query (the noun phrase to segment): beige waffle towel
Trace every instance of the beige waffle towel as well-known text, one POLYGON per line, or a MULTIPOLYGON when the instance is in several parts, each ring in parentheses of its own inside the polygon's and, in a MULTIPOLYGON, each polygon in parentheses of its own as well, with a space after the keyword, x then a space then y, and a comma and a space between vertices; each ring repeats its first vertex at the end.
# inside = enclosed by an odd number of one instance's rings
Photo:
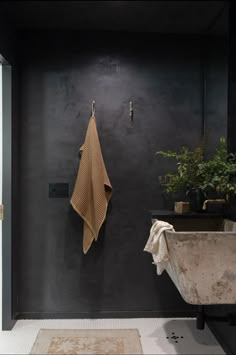
POLYGON ((99 231, 106 217, 107 207, 112 194, 112 187, 108 177, 101 151, 96 125, 96 120, 94 116, 92 116, 89 123, 84 144, 81 148, 82 154, 77 178, 71 200, 71 204, 76 212, 84 219, 83 248, 84 254, 86 254, 90 247, 94 239, 97 240, 99 231))

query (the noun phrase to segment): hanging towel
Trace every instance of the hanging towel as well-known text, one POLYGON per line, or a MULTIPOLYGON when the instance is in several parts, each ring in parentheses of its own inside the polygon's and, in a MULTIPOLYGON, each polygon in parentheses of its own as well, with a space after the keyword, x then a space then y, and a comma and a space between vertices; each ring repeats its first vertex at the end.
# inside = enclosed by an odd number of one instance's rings
POLYGON ((96 120, 94 116, 92 116, 89 123, 84 144, 80 149, 82 153, 79 169, 73 193, 70 201, 73 208, 84 220, 83 243, 83 251, 85 255, 92 244, 93 240, 97 240, 100 229, 106 217, 107 207, 112 194, 112 187, 108 177, 103 159, 96 126, 96 120))
POLYGON ((155 220, 154 224, 152 226, 150 231, 150 235, 144 249, 144 251, 151 253, 153 258, 153 262, 156 266, 157 274, 160 276, 165 269, 168 263, 169 259, 169 257, 168 250, 164 233, 166 229, 167 230, 174 231, 174 229, 172 225, 164 221, 159 220, 155 220))

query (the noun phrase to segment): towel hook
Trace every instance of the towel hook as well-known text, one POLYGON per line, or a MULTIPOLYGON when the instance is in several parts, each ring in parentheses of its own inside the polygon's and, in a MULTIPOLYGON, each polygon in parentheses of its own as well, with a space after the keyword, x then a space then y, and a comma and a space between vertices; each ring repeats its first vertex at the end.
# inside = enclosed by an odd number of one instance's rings
POLYGON ((132 121, 133 119, 133 103, 134 102, 130 101, 130 107, 129 114, 131 118, 132 121))
POLYGON ((132 101, 130 101, 130 116, 132 116, 133 108, 132 101))
POLYGON ((92 116, 96 115, 95 114, 95 102, 93 99, 92 104, 92 116))

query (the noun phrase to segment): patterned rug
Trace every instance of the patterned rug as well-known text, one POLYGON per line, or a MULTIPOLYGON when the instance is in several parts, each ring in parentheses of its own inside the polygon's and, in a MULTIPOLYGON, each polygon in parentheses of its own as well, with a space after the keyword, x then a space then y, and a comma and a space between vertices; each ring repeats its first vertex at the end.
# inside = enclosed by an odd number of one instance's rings
POLYGON ((45 329, 41 329, 38 334, 30 354, 48 354, 52 355, 57 354, 64 355, 68 354, 72 355, 77 354, 109 354, 107 355, 114 354, 143 354, 140 339, 139 333, 137 329, 121 329, 101 330, 103 329, 95 330, 65 330, 45 329))

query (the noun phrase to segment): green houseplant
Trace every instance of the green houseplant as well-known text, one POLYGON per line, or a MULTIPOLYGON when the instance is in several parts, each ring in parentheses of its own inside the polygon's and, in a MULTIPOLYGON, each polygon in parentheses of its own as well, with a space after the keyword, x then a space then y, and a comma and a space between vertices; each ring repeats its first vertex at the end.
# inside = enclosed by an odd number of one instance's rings
POLYGON ((160 182, 165 192, 173 196, 177 194, 180 196, 188 196, 191 204, 192 210, 201 210, 204 199, 223 198, 227 201, 230 201, 231 197, 236 196, 236 154, 230 153, 227 152, 226 142, 224 138, 220 138, 219 144, 212 158, 208 159, 204 159, 204 147, 202 145, 191 151, 188 147, 181 147, 178 152, 176 151, 159 151, 155 153, 162 156, 165 158, 173 158, 176 162, 176 171, 172 173, 168 173, 160 177, 160 182))
POLYGON ((188 147, 181 147, 178 152, 172 151, 161 151, 155 152, 165 158, 170 158, 176 160, 176 171, 172 173, 168 173, 163 176, 159 177, 161 185, 163 186, 165 192, 175 198, 179 198, 183 200, 189 199, 191 203, 191 207, 194 211, 200 209, 203 203, 205 197, 201 188, 203 183, 202 176, 198 176, 199 165, 203 163, 204 155, 203 147, 201 146, 191 151, 188 147))
POLYGON ((198 175, 202 181, 201 188, 205 193, 208 198, 225 198, 228 202, 236 193, 236 154, 230 153, 227 152, 227 148, 225 138, 221 137, 219 143, 219 144, 212 158, 208 160, 205 160, 199 164, 198 169, 198 175))

